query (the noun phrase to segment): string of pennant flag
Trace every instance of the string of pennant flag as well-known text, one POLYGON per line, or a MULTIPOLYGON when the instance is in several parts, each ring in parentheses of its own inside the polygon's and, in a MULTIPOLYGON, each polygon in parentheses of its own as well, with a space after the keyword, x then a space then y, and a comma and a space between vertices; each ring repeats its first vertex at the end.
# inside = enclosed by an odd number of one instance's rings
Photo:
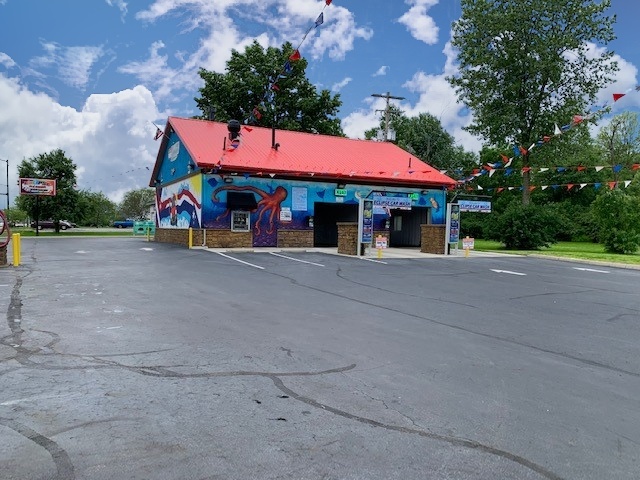
MULTIPOLYGON (((574 115, 569 123, 561 126, 556 123, 554 125, 554 133, 543 136, 533 143, 528 148, 518 145, 513 145, 513 155, 500 154, 500 161, 483 165, 478 171, 474 171, 471 175, 460 180, 461 183, 472 181, 481 175, 500 169, 508 170, 511 166, 516 158, 528 155, 532 150, 543 146, 548 143, 554 138, 563 134, 575 127, 599 115, 611 107, 608 101, 596 110, 586 115, 574 115)), ((614 93, 612 96, 613 104, 628 94, 634 91, 640 91, 640 85, 633 88, 629 88, 623 93, 614 93)), ((526 172, 531 167, 522 167, 521 172, 526 172)), ((598 169, 608 168, 604 166, 594 168, 598 169)), ((614 169, 622 166, 613 166, 614 169)), ((566 168, 564 167, 555 167, 558 168, 566 168)))
MULTIPOLYGON (((243 122, 243 130, 250 132, 252 131, 248 124, 257 124, 261 119, 267 103, 273 102, 275 93, 280 90, 279 81, 288 77, 293 71, 292 62, 299 61, 302 57, 300 49, 311 31, 324 23, 324 11, 327 6, 331 5, 333 0, 324 0, 324 4, 322 10, 313 23, 307 30, 293 52, 285 62, 279 73, 272 77, 269 77, 267 86, 260 102, 252 107, 251 112, 243 122)), ((152 122, 156 129, 154 140, 159 140, 165 133, 156 124, 152 122)), ((239 140, 230 142, 228 150, 233 152, 239 145, 239 140)))
MULTIPOLYGON (((622 188, 626 188, 633 182, 630 180, 626 180, 624 181, 608 181, 604 182, 582 183, 553 184, 549 185, 530 185, 528 188, 529 191, 533 191, 537 189, 546 190, 550 188, 554 190, 563 189, 570 191, 575 188, 575 190, 581 190, 587 186, 591 186, 596 189, 606 186, 612 190, 618 187, 622 188)), ((483 188, 482 186, 478 185, 474 188, 469 185, 465 189, 468 191, 482 191, 499 193, 505 191, 524 191, 524 186, 504 186, 483 188)))

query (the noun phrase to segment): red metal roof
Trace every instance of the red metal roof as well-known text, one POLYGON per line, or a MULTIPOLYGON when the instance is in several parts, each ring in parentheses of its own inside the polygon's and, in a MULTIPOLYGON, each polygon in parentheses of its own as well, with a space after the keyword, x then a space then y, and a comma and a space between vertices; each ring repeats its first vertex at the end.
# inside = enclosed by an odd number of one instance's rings
POLYGON ((319 179, 340 179, 351 182, 355 180, 388 184, 403 184, 433 186, 454 186, 455 181, 392 143, 363 140, 282 130, 275 130, 275 141, 280 147, 272 149, 272 130, 264 127, 241 127, 241 143, 235 150, 231 147, 226 123, 175 117, 169 117, 168 123, 181 139, 184 146, 200 168, 219 168, 219 171, 287 176, 313 176, 319 179))

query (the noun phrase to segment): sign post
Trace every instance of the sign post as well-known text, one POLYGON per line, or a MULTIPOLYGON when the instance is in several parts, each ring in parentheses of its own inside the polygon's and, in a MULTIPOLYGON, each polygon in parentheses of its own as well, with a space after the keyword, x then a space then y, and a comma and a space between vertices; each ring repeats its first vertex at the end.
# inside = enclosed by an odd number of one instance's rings
POLYGON ((359 210, 358 235, 357 248, 357 256, 363 256, 363 247, 366 248, 366 245, 371 245, 373 238, 373 212, 374 202, 370 199, 360 199, 359 210))
POLYGON ((446 225, 445 254, 450 254, 450 250, 451 244, 455 244, 456 254, 458 249, 459 236, 460 232, 460 206, 457 204, 447 203, 446 220, 446 225))

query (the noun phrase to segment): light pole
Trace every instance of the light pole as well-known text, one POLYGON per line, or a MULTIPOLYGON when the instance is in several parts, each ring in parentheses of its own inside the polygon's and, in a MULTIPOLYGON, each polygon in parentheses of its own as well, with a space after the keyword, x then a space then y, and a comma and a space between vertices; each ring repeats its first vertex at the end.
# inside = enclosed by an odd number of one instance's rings
POLYGON ((9 193, 9 160, 7 159, 0 159, 0 161, 2 161, 6 163, 6 194, 5 192, 7 199, 7 210, 8 210, 10 206, 9 193))

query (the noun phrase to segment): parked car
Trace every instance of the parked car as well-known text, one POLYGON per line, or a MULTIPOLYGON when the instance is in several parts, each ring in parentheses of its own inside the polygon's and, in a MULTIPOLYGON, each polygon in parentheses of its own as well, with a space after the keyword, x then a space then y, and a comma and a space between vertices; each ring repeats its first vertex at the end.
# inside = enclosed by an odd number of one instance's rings
POLYGON ((134 224, 134 220, 128 219, 126 220, 122 220, 114 221, 113 223, 113 227, 118 228, 132 228, 134 224))
MULTIPOLYGON (((38 230, 47 229, 55 229, 55 224, 54 220, 40 220, 38 223, 38 230)), ((66 230, 74 227, 70 222, 64 220, 59 220, 59 226, 60 230, 66 230)), ((31 225, 32 228, 36 228, 36 222, 32 220, 31 225)))

